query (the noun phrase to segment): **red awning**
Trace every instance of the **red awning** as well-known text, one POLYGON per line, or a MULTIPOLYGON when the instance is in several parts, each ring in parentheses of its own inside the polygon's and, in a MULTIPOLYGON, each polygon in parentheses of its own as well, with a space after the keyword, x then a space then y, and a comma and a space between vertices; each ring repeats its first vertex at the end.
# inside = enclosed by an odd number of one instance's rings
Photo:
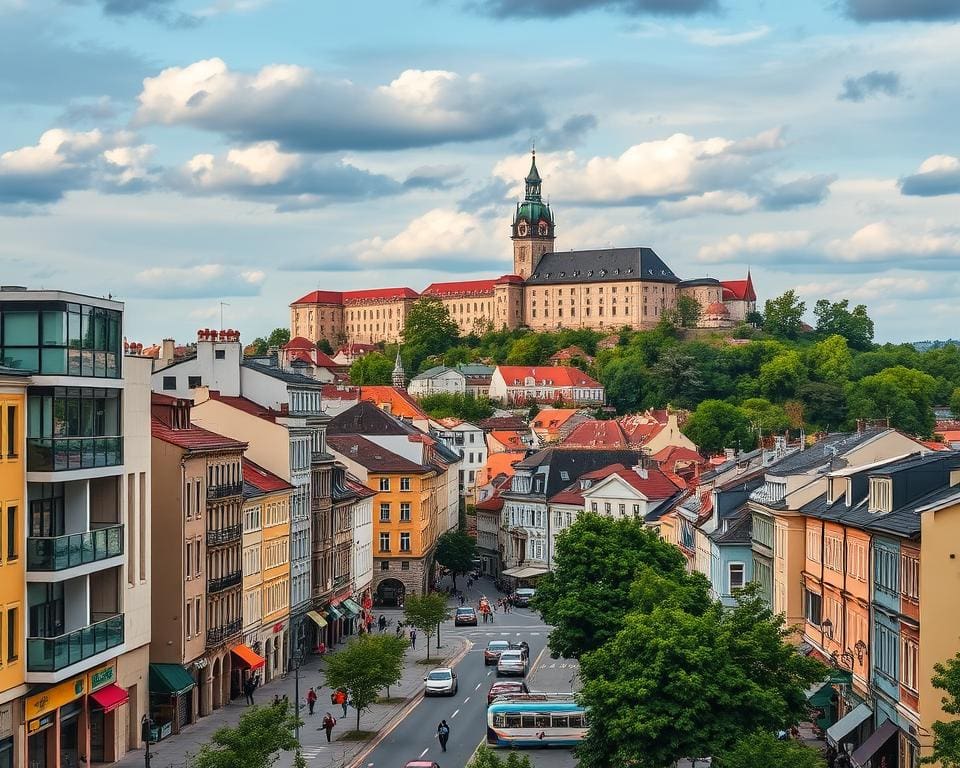
POLYGON ((101 709, 105 712, 109 712, 117 708, 128 701, 129 697, 127 691, 112 683, 90 694, 90 698, 94 701, 94 708, 101 709))
POLYGON ((265 659, 258 654, 246 645, 241 644, 231 649, 232 653, 236 656, 240 664, 241 668, 248 669, 259 669, 265 665, 265 659))

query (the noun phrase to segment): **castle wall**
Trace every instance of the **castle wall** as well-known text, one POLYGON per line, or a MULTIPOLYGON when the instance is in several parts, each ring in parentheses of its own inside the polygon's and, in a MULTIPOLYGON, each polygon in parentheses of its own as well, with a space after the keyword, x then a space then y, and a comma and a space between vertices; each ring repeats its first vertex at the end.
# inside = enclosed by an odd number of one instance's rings
POLYGON ((291 306, 291 337, 301 336, 315 343, 322 339, 327 339, 332 345, 336 346, 344 341, 343 312, 342 304, 318 304, 295 305, 291 306))
POLYGON ((380 299, 348 300, 343 307, 343 324, 348 343, 375 343, 383 341, 390 343, 400 341, 406 317, 414 302, 412 298, 401 298, 399 299, 380 299))
POLYGON ((542 331, 562 328, 617 329, 625 325, 641 329, 655 327, 664 313, 676 305, 677 288, 674 284, 631 280, 553 285, 525 286, 523 305, 524 324, 534 330, 542 331))

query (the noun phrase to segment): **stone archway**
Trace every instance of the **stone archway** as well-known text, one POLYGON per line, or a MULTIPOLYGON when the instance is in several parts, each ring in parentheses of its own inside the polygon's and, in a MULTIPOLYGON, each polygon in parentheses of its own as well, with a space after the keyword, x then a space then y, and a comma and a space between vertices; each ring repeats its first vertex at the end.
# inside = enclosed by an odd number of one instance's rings
POLYGON ((228 650, 221 659, 221 681, 220 685, 221 691, 221 701, 224 706, 231 701, 232 673, 232 655, 228 650))
POLYGON ((216 657, 213 662, 211 674, 212 684, 212 709, 216 710, 222 707, 223 703, 222 694, 222 667, 220 658, 216 657))
POLYGON ((406 587, 399 579, 387 578, 379 583, 376 590, 377 604, 381 606, 400 606, 406 593, 406 587))
POLYGON ((209 715, 212 710, 212 685, 211 670, 208 664, 198 671, 198 684, 197 688, 198 694, 198 701, 197 710, 200 717, 209 715))

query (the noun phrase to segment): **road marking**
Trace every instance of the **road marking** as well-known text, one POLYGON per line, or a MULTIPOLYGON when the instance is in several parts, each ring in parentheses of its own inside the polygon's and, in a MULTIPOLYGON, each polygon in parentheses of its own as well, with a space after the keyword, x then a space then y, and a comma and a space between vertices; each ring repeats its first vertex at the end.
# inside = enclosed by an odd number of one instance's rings
POLYGON ((460 711, 459 707, 457 710, 455 710, 451 716, 451 719, 455 718, 459 712, 460 711))
POLYGON ((493 673, 491 671, 487 671, 487 676, 489 676, 493 673))
POLYGON ((425 748, 420 754, 419 757, 422 758, 429 750, 429 748, 425 748))
POLYGON ((475 688, 475 690, 477 690, 481 687, 482 683, 478 683, 475 688))
POLYGON ((463 703, 465 704, 469 702, 470 698, 469 695, 464 701, 463 703))

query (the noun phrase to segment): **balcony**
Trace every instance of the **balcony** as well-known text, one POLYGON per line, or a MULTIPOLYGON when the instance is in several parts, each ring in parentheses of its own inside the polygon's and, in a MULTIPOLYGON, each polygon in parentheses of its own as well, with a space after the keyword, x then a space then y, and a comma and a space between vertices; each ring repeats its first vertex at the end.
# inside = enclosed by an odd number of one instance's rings
POLYGON ((124 554, 124 526, 119 524, 84 532, 54 537, 28 537, 27 542, 27 571, 50 572, 59 571, 120 556, 124 554))
POLYGON ((123 464, 123 437, 74 437, 28 438, 27 443, 27 470, 33 472, 65 471, 118 466, 123 464))
POLYGON ((219 546, 236 542, 240 540, 242 536, 242 524, 237 525, 213 531, 207 531, 206 536, 206 542, 208 547, 215 546, 219 546))
POLYGON ((116 614, 105 619, 57 637, 49 638, 27 638, 27 669, 31 672, 55 672, 83 661, 98 654, 124 644, 124 614, 116 614))
POLYGON ((225 625, 207 630, 206 637, 206 645, 208 648, 216 646, 224 642, 232 637, 240 634, 242 627, 242 621, 238 619, 225 625))
POLYGON ((243 482, 232 484, 208 485, 206 495, 207 500, 213 500, 242 495, 243 482))
POLYGON ((208 579, 207 586, 209 593, 217 593, 240 584, 242 580, 242 572, 239 570, 218 578, 208 579))

